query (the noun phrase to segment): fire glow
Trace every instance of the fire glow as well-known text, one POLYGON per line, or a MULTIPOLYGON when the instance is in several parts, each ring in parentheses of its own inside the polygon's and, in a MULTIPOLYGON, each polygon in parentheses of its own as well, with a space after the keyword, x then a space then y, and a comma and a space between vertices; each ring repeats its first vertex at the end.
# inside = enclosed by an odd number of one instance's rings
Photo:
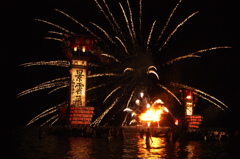
POLYGON ((139 119, 142 121, 156 122, 160 121, 161 115, 162 113, 163 115, 163 109, 160 108, 160 109, 149 108, 145 113, 140 114, 139 119))

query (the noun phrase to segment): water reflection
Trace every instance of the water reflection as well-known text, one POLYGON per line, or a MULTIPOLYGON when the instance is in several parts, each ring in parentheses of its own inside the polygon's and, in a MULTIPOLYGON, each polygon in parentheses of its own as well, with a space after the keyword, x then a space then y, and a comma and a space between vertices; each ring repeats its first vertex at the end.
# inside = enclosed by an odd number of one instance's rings
POLYGON ((190 141, 189 141, 187 146, 186 144, 186 150, 188 153, 187 157, 190 158, 194 157, 194 154, 199 154, 201 151, 200 142, 194 141, 190 141))
POLYGON ((147 149, 145 138, 140 138, 138 132, 133 130, 125 130, 125 139, 121 140, 117 138, 112 138, 108 141, 103 137, 96 138, 61 136, 47 134, 40 140, 38 137, 38 129, 31 130, 30 128, 21 133, 11 137, 14 141, 16 145, 11 145, 12 150, 15 157, 11 158, 36 158, 53 158, 76 159, 115 159, 127 159, 131 158, 138 159, 173 158, 215 158, 216 156, 219 158, 231 158, 234 156, 240 156, 239 147, 239 142, 225 141, 208 141, 178 140, 169 142, 163 137, 152 137, 151 148, 147 149))
POLYGON ((76 159, 80 157, 83 158, 90 158, 91 153, 92 151, 91 149, 93 142, 94 141, 90 138, 78 138, 70 137, 69 139, 70 149, 67 155, 68 155, 69 158, 76 159))
POLYGON ((152 137, 151 148, 147 148, 146 144, 145 143, 145 139, 139 139, 137 144, 138 146, 138 157, 140 158, 144 158, 153 159, 161 157, 166 157, 166 143, 165 138, 160 138, 152 137))
POLYGON ((198 141, 193 141, 187 142, 181 141, 171 142, 167 142, 165 138, 152 137, 153 142, 151 144, 151 148, 147 148, 145 143, 145 139, 142 139, 137 136, 133 137, 129 137, 124 139, 126 140, 112 139, 109 141, 103 138, 84 138, 80 137, 76 138, 72 137, 69 137, 70 150, 67 154, 66 158, 77 159, 81 158, 88 159, 113 158, 117 159, 118 158, 143 158, 147 159, 166 158, 190 158, 199 157, 200 153, 203 152, 202 143, 198 141))
MULTIPOLYGON (((113 158, 122 158, 123 154, 126 153, 124 147, 123 148, 124 142, 124 141, 117 140, 113 140, 107 141, 106 139, 102 138, 85 138, 81 137, 73 138, 75 137, 70 137, 69 139, 70 149, 68 153, 66 158, 77 159, 90 159, 113 158)), ((129 146, 129 144, 126 144, 126 146, 129 146)))
POLYGON ((147 159, 164 158, 190 158, 198 156, 201 151, 201 146, 199 142, 178 142, 180 141, 172 142, 167 142, 165 138, 161 137, 162 138, 156 137, 152 137, 153 142, 151 142, 151 148, 147 148, 145 143, 145 139, 142 139, 137 136, 132 137, 126 137, 125 140, 113 139, 113 138, 109 141, 103 138, 84 138, 80 137, 76 138, 72 137, 69 138, 70 149, 67 154, 66 158, 76 159, 83 158, 87 159, 110 158, 139 158, 139 159, 143 158, 147 159))
POLYGON ((87 138, 79 137, 75 138, 73 137, 69 137, 69 144, 70 148, 67 154, 64 158, 77 159, 110 159, 112 158, 117 159, 126 158, 124 159, 133 158, 140 159, 144 158, 145 159, 168 158, 200 158, 202 157, 207 158, 217 156, 222 156, 223 158, 229 155, 226 151, 227 150, 227 144, 223 142, 216 143, 212 142, 211 143, 207 143, 203 141, 181 141, 167 142, 165 138, 161 137, 152 137, 153 142, 151 144, 151 148, 147 149, 145 142, 145 139, 142 139, 135 135, 136 136, 132 136, 126 137, 125 140, 113 139, 113 138, 109 141, 103 138, 87 138))

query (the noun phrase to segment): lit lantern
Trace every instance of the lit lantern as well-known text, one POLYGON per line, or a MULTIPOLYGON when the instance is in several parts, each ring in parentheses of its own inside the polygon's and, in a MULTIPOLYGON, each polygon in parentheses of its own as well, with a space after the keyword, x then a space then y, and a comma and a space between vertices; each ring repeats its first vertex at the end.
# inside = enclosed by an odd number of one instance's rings
POLYGON ((138 99, 134 102, 138 105, 140 105, 140 100, 138 99))
POLYGON ((186 89, 183 91, 184 95, 183 93, 184 97, 185 109, 185 115, 193 115, 193 90, 186 89))

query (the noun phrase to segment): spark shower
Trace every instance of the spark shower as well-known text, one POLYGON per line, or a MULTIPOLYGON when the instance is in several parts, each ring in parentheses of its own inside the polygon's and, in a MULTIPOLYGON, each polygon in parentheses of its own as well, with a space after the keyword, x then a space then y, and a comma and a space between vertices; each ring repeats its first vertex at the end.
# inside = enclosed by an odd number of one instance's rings
MULTIPOLYGON (((138 0, 137 5, 130 0, 116 1, 112 2, 104 0, 94 0, 95 4, 103 16, 102 20, 110 26, 95 23, 93 19, 89 19, 89 23, 81 23, 81 17, 73 17, 63 10, 58 9, 54 9, 54 11, 64 16, 72 21, 69 25, 77 24, 80 28, 85 30, 90 35, 94 37, 99 41, 100 51, 96 52, 89 52, 92 56, 96 56, 97 60, 89 60, 88 70, 92 72, 87 77, 88 83, 86 91, 88 95, 87 100, 87 105, 94 106, 96 111, 91 126, 103 125, 107 125, 111 119, 124 112, 123 110, 130 107, 134 110, 138 109, 136 105, 132 105, 131 101, 142 91, 149 93, 156 87, 161 91, 165 91, 177 101, 178 105, 182 105, 181 101, 172 90, 172 88, 181 88, 193 90, 194 94, 216 106, 220 109, 224 111, 229 107, 218 99, 211 95, 199 89, 181 83, 170 81, 163 81, 159 71, 167 66, 182 60, 186 61, 190 58, 201 58, 201 54, 221 49, 229 49, 229 46, 215 46, 208 48, 204 48, 169 59, 164 60, 164 55, 167 50, 166 46, 170 44, 171 39, 175 37, 177 32, 187 23, 197 15, 201 11, 196 11, 185 17, 180 17, 181 21, 176 26, 171 26, 173 17, 181 4, 184 0, 180 0, 173 6, 171 11, 163 26, 157 28, 157 25, 161 19, 157 19, 146 25, 143 16, 149 14, 144 12, 145 0, 138 0), (163 62, 159 63, 158 60, 160 57, 163 62), (114 3, 115 9, 110 5, 114 3), (90 105, 94 103, 98 105, 90 105)), ((61 89, 67 89, 70 85, 70 76, 50 80, 28 89, 21 92, 16 96, 19 97, 45 89, 49 89, 49 94, 54 93, 61 89)), ((69 38, 73 38, 82 33, 76 33, 46 19, 35 19, 36 21, 44 23, 56 29, 48 31, 49 36, 44 39, 59 41, 60 45, 64 45, 69 38)), ((37 115, 28 122, 27 126, 41 119, 45 119, 41 125, 49 124, 53 124, 59 120, 59 116, 58 112, 60 108, 68 107, 68 100, 51 107, 37 115)), ((70 60, 57 60, 55 61, 43 61, 24 63, 19 66, 26 67, 40 65, 54 66, 66 68, 70 67, 70 60)), ((96 14, 96 18, 100 17, 96 14)))

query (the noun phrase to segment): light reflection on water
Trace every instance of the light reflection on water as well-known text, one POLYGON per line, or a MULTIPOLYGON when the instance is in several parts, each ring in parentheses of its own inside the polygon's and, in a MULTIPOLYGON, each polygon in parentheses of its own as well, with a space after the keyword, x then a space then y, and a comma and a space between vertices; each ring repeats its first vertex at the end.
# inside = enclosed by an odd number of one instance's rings
POLYGON ((147 158, 152 159, 160 157, 166 157, 166 146, 165 148, 166 143, 164 138, 160 138, 152 137, 151 148, 149 149, 147 149, 147 147, 145 143, 145 139, 139 139, 137 144, 139 149, 138 156, 140 158, 147 158))
MULTIPOLYGON (((132 158, 146 159, 169 158, 190 158, 213 157, 222 152, 217 152, 221 149, 224 149, 225 145, 220 143, 215 145, 215 148, 211 148, 211 150, 205 151, 211 146, 201 141, 191 141, 187 142, 183 141, 170 142, 166 142, 165 138, 160 138, 154 137, 152 138, 153 142, 151 144, 151 148, 148 150, 145 144, 145 139, 141 139, 137 136, 133 137, 127 138, 123 141, 118 139, 111 139, 108 143, 105 139, 83 138, 76 138, 70 137, 70 150, 65 158, 70 158, 75 159, 79 158, 92 159, 99 159, 103 158, 106 159, 115 158, 113 159, 122 158, 127 158, 125 159, 132 158)), ((223 154, 223 158, 224 156, 227 154, 223 154)))
POLYGON ((151 148, 147 150, 145 143, 145 139, 139 138, 139 134, 136 132, 130 132, 132 131, 125 132, 125 140, 116 139, 112 139, 108 141, 104 138, 94 138, 72 137, 63 137, 55 135, 46 134, 43 139, 39 140, 37 130, 33 132, 28 130, 21 134, 15 137, 15 144, 11 146, 12 150, 15 146, 15 150, 12 154, 16 156, 12 158, 37 159, 47 158, 80 159, 119 159, 123 158, 128 159, 139 159, 143 158, 145 159, 168 158, 228 158, 232 156, 240 156, 239 152, 235 145, 233 147, 229 141, 220 141, 222 142, 214 141, 205 142, 203 141, 183 141, 167 142, 165 138, 152 137, 153 142, 151 144, 151 148))

